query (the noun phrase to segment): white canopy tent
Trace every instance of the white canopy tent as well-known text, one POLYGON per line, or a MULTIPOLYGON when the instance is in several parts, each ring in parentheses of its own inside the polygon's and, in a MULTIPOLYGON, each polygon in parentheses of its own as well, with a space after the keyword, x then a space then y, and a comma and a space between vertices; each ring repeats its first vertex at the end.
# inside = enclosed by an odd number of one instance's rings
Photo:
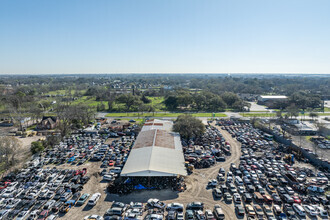
POLYGON ((150 177, 163 176, 168 176, 187 175, 185 167, 185 161, 183 155, 182 147, 179 134, 173 132, 169 132, 169 127, 168 123, 173 123, 165 120, 166 129, 162 130, 161 121, 157 119, 157 126, 148 124, 149 128, 145 128, 140 132, 121 173, 121 176, 146 176, 150 177))

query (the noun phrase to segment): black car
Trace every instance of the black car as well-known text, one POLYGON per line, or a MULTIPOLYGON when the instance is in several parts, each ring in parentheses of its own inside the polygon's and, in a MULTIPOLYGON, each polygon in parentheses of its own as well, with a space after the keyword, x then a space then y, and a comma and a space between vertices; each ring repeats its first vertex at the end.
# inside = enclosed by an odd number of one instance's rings
POLYGON ((75 192, 77 193, 74 193, 71 199, 71 200, 75 200, 76 201, 80 198, 81 194, 80 192, 75 192))
POLYGON ((188 203, 186 207, 186 209, 195 210, 203 210, 204 208, 204 204, 201 202, 191 202, 193 203, 188 203))
POLYGON ((13 210, 11 210, 7 216, 7 219, 15 219, 15 216, 17 216, 21 210, 17 209, 13 210))
POLYGON ((288 216, 295 216, 295 212, 290 204, 284 204, 283 209, 284 213, 288 216))
POLYGON ((244 202, 247 203, 251 203, 252 201, 252 195, 249 193, 244 193, 243 196, 244 202))
POLYGON ((277 194, 273 193, 272 196, 274 203, 277 204, 281 205, 282 204, 282 200, 281 199, 277 194))
POLYGON ((282 194, 286 194, 286 192, 284 188, 282 187, 277 187, 278 194, 281 196, 282 194))
POLYGON ((36 204, 37 200, 35 199, 31 199, 33 200, 25 200, 24 209, 29 209, 34 205, 36 204))
POLYGON ((38 210, 42 208, 40 207, 43 207, 47 201, 45 200, 38 200, 36 204, 34 205, 33 210, 38 210))
POLYGON ((238 216, 244 216, 245 214, 245 212, 243 206, 239 204, 240 205, 236 205, 235 208, 235 210, 238 216))
POLYGON ((89 181, 90 177, 88 176, 83 176, 80 180, 81 185, 82 184, 85 184, 89 181))

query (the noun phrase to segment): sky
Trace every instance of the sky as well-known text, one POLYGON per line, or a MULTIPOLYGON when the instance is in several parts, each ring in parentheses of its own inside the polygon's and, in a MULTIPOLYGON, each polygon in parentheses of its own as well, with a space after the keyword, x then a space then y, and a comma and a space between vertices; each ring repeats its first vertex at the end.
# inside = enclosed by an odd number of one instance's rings
POLYGON ((296 73, 330 73, 330 0, 179 0, 40 0, 0 0, 0 74, 109 73, 296 73))

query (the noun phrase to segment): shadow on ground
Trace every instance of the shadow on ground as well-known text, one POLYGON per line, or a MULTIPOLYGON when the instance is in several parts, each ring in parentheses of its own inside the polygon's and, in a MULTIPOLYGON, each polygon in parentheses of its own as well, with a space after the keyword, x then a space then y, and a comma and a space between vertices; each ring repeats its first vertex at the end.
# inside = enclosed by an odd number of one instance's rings
POLYGON ((178 198, 178 192, 173 191, 169 189, 165 189, 167 190, 154 190, 146 191, 148 190, 142 191, 137 191, 126 195, 122 195, 112 194, 107 193, 105 200, 106 201, 117 201, 125 203, 136 202, 141 202, 145 203, 151 198, 156 198, 162 201, 167 200, 172 200, 178 198))

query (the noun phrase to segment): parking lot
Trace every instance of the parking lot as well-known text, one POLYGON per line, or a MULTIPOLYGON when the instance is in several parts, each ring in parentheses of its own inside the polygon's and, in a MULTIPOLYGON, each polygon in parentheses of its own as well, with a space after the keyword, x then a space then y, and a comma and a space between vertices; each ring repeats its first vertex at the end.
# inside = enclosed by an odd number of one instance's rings
POLYGON ((239 123, 231 121, 221 120, 210 124, 203 138, 189 143, 183 143, 186 161, 191 172, 185 179, 186 190, 179 192, 171 189, 157 190, 137 190, 132 193, 116 195, 108 193, 107 189, 108 183, 117 179, 134 142, 134 136, 125 136, 114 138, 96 135, 77 135, 67 139, 57 147, 44 153, 28 164, 26 168, 8 178, 2 184, 1 199, 0 203, 2 219, 14 219, 19 215, 26 214, 23 219, 49 219, 53 218, 66 219, 83 219, 87 216, 96 215, 101 219, 184 219, 221 219, 221 211, 225 215, 225 219, 245 219, 249 218, 270 219, 280 219, 291 214, 290 219, 322 219, 328 219, 329 197, 324 196, 323 192, 327 187, 329 174, 317 171, 312 167, 306 166, 302 168, 300 161, 293 164, 287 154, 280 151, 281 147, 276 143, 270 140, 265 140, 262 132, 253 128, 249 123, 239 123), (81 198, 84 194, 88 194, 87 198, 80 203, 81 198), (97 198, 89 203, 93 197, 97 198))

